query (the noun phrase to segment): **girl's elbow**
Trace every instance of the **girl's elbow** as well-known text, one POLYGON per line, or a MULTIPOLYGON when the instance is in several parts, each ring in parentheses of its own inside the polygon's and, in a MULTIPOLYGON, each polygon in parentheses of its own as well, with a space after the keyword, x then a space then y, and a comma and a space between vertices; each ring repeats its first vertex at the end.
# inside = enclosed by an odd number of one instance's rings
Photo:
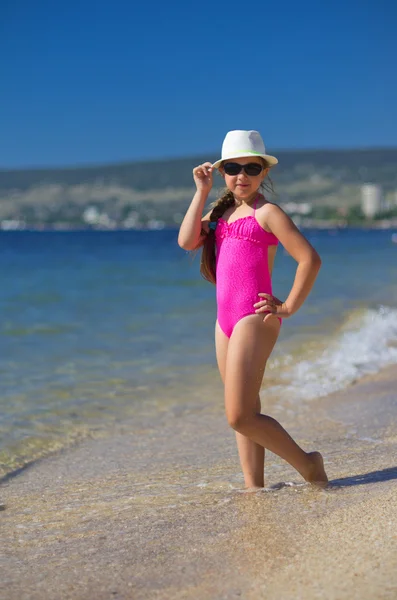
POLYGON ((307 255, 303 257, 302 258, 300 262, 298 259, 298 263, 304 265, 310 270, 316 272, 318 272, 321 267, 322 262, 320 257, 317 252, 314 250, 307 255))
POLYGON ((189 250, 190 248, 190 247, 186 240, 185 240, 178 238, 178 243, 179 247, 185 250, 189 250))
POLYGON ((316 251, 314 251, 311 258, 311 262, 314 269, 316 269, 316 271, 319 271, 321 267, 322 263, 321 257, 319 255, 316 251))
POLYGON ((194 250, 197 245, 198 244, 194 245, 191 240, 181 237, 183 236, 178 236, 178 245, 183 249, 187 251, 189 251, 194 250))
POLYGON ((179 231, 177 240, 178 244, 181 248, 186 250, 187 249, 188 241, 189 241, 187 236, 183 234, 182 227, 179 231))

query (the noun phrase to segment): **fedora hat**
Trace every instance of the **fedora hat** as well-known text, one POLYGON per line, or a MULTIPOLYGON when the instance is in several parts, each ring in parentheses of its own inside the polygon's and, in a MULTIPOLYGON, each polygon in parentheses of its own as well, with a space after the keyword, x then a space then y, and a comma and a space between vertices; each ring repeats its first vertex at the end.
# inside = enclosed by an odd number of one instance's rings
POLYGON ((222 145, 222 157, 211 166, 218 169, 222 162, 237 158, 256 156, 265 159, 269 166, 273 166, 277 164, 278 160, 276 157, 266 154, 265 146, 261 137, 258 131, 252 130, 247 131, 243 130, 234 130, 227 133, 222 145))

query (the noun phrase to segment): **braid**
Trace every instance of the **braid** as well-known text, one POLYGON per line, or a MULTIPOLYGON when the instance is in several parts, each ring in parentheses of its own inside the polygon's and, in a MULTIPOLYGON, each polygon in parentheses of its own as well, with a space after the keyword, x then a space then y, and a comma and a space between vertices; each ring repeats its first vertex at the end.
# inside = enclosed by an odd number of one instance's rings
POLYGON ((210 217, 210 221, 212 222, 216 221, 225 213, 228 208, 233 206, 235 202, 234 196, 232 192, 226 188, 225 193, 218 200, 213 203, 212 207, 212 211, 210 217))
MULTIPOLYGON (((201 259, 200 270, 202 277, 212 283, 216 284, 216 267, 215 244, 215 229, 210 229, 204 241, 201 259)), ((220 217, 224 214, 226 210, 234 205, 235 201, 233 193, 228 189, 222 196, 222 197, 213 204, 212 211, 210 215, 210 222, 217 222, 220 217)))

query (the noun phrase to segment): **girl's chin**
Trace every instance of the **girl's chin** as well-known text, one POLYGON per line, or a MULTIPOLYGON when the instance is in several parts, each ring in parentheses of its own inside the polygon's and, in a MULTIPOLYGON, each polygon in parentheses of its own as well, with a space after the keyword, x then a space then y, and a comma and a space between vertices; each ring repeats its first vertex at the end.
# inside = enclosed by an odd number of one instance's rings
POLYGON ((235 191, 235 192, 240 194, 251 193, 251 191, 252 191, 250 186, 236 186, 235 191))
POLYGON ((236 197, 238 198, 240 197, 246 199, 253 195, 255 195, 255 190, 252 190, 250 186, 246 187, 244 187, 236 186, 233 192, 236 197))

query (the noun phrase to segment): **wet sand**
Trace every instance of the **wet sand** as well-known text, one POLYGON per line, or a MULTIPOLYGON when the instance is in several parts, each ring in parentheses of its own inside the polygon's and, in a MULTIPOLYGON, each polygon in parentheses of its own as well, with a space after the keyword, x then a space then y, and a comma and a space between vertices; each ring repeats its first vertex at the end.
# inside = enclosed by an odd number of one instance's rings
POLYGON ((275 405, 268 412, 279 419, 306 451, 318 449, 323 453, 331 486, 323 491, 306 484, 291 467, 270 453, 266 453, 266 489, 253 493, 245 492, 233 432, 227 426, 218 389, 202 389, 202 401, 168 406, 154 416, 151 412, 114 427, 109 433, 39 461, 2 481, 0 488, 2 553, 0 598, 9 600, 86 599, 245 599, 280 598, 284 599, 397 599, 397 370, 395 365, 336 394, 301 405, 275 405))

